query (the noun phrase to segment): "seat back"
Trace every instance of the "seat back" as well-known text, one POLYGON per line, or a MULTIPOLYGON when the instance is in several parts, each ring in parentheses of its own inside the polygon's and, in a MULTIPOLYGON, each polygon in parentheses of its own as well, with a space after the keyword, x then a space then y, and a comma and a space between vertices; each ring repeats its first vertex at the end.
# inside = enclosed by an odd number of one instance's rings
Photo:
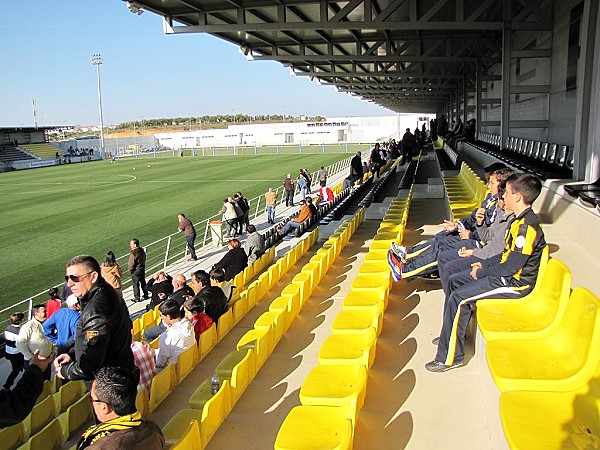
POLYGON ((199 356, 199 362, 213 349, 216 344, 218 340, 217 333, 217 327, 214 322, 208 329, 201 333, 198 344, 199 356))
POLYGON ((171 450, 184 450, 199 449, 204 448, 202 445, 199 426, 198 421, 194 420, 190 422, 188 428, 179 441, 176 442, 171 448, 171 450))
POLYGON ((185 378, 195 367, 197 363, 198 357, 197 355, 198 349, 196 345, 194 345, 179 355, 176 366, 177 383, 181 383, 185 378))
POLYGON ((546 157, 546 162, 549 164, 554 164, 558 153, 558 144, 551 144, 550 148, 546 157))
POLYGON ((175 373, 175 369, 174 364, 170 363, 152 379, 150 396, 149 400, 150 412, 151 414, 156 408, 172 391, 176 376, 175 373))
POLYGON ((202 416, 200 425, 202 444, 202 448, 205 448, 208 443, 229 413, 231 409, 231 394, 229 382, 228 380, 224 380, 221 384, 220 388, 205 404, 202 410, 202 416))
POLYGON ((143 418, 146 418, 149 414, 149 397, 146 388, 141 387, 138 391, 136 397, 136 408, 143 418))
POLYGON ((45 380, 43 386, 42 392, 38 397, 35 404, 39 403, 52 394, 53 394, 52 389, 52 384, 49 380, 45 380))
POLYGON ((140 319, 141 321, 141 329, 144 330, 151 327, 155 325, 156 320, 155 318, 155 314, 153 310, 149 311, 148 311, 142 315, 140 319))
POLYGON ((68 438, 76 432, 78 431, 92 419, 93 415, 92 405, 87 396, 83 396, 75 403, 67 409, 68 421, 68 429, 65 430, 68 438))
POLYGON ((252 329, 245 333, 240 339, 237 344, 238 351, 242 351, 245 349, 250 348, 254 349, 257 370, 261 368, 271 353, 273 348, 274 335, 274 331, 273 327, 264 327, 257 329, 252 329))
MULTIPOLYGON (((535 300, 530 305, 532 309, 530 317, 540 325, 539 328, 545 328, 551 324, 556 320, 561 321, 569 300, 571 281, 571 274, 569 268, 563 263, 556 259, 552 259, 547 262, 546 270, 538 277, 542 279, 535 300)), ((528 319, 524 318, 525 322, 528 319)))
POLYGON ((541 150, 542 144, 540 141, 538 141, 534 144, 531 156, 531 158, 535 159, 539 159, 539 155, 541 150))
POLYGON ((549 150, 549 148, 550 144, 546 142, 542 144, 540 153, 539 154, 538 159, 543 162, 544 161, 546 160, 549 150))
POLYGON ((16 448, 22 444, 26 437, 23 422, 21 422, 14 425, 0 429, 0 441, 2 444, 2 448, 7 450, 11 450, 16 448))
POLYGON ((30 414, 29 423, 29 434, 33 435, 43 428, 56 417, 56 405, 53 397, 49 396, 42 401, 35 405, 30 414))
POLYGON ((231 308, 228 308, 228 310, 218 318, 217 331, 218 341, 221 341, 229 332, 233 327, 233 312, 231 308))
POLYGON ((556 158, 555 164, 560 167, 562 168, 566 167, 567 155, 568 155, 569 147, 564 145, 559 148, 556 158))
POLYGON ((57 401, 56 405, 57 412, 62 412, 79 400, 86 391, 85 383, 81 380, 76 380, 62 385, 55 397, 57 401))
POLYGON ((39 432, 30 438, 28 442, 28 450, 59 450, 64 442, 63 438, 63 434, 60 423, 58 419, 55 419, 39 432))
POLYGON ((248 349, 244 358, 233 367, 232 373, 230 381, 231 397, 232 406, 234 406, 253 379, 255 375, 255 371, 252 362, 254 358, 253 349, 248 349))

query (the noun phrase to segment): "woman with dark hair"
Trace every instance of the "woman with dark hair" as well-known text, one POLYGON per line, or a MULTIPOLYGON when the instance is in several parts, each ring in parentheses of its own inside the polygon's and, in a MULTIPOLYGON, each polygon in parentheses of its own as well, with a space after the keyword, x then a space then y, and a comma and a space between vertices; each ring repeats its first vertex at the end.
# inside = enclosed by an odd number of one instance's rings
POLYGON ((122 276, 122 271, 119 265, 116 261, 115 255, 112 251, 108 251, 106 255, 105 261, 101 264, 101 274, 105 281, 114 288, 119 294, 121 298, 123 298, 122 289, 122 284, 121 280, 122 276))
POLYGON ((224 255, 222 259, 213 266, 213 268, 220 268, 225 270, 225 280, 228 281, 244 269, 248 264, 248 258, 238 239, 231 239, 228 243, 229 251, 224 255))
POLYGON ((46 306, 46 312, 47 318, 50 318, 55 312, 59 310, 62 306, 58 288, 54 287, 48 291, 49 299, 46 303, 45 308, 46 306))

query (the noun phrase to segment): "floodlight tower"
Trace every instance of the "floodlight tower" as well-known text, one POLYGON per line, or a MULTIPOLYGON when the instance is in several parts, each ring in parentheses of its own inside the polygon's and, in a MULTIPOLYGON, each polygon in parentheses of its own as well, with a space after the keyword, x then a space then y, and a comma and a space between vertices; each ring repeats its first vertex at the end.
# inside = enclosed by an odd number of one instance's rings
POLYGON ((101 86, 100 77, 100 72, 99 67, 103 62, 100 54, 93 54, 91 58, 92 64, 96 66, 97 72, 98 99, 99 105, 100 130, 101 144, 101 151, 104 152, 104 138, 102 106, 101 86))

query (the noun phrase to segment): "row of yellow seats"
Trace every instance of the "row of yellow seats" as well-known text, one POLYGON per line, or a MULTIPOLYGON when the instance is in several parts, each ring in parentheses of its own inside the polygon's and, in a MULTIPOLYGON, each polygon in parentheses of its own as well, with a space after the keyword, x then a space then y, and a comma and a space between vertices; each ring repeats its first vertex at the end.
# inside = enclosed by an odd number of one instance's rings
POLYGON ((0 448, 5 449, 43 449, 55 447, 60 447, 70 437, 86 423, 90 420, 92 413, 91 404, 87 397, 85 384, 81 381, 73 381, 61 386, 56 392, 52 393, 52 382, 46 381, 44 389, 32 411, 22 422, 0 430, 0 448))
POLYGON ((570 292, 571 274, 568 267, 557 259, 548 260, 546 248, 535 288, 529 295, 517 300, 486 300, 478 302, 477 311, 478 325, 486 341, 486 357, 491 374, 500 391, 500 413, 508 444, 514 449, 600 448, 600 299, 582 286, 570 292))
MULTIPOLYGON (((236 301, 240 296, 242 288, 252 279, 263 271, 265 267, 272 263, 275 255, 275 248, 271 247, 253 263, 235 276, 232 283, 236 288, 232 300, 236 301)), ((145 329, 158 325, 160 318, 160 313, 157 305, 153 310, 148 311, 138 318, 133 321, 133 326, 134 340, 141 340, 145 329)))
MULTIPOLYGON (((283 422, 276 439, 275 450, 295 450, 311 448, 352 449, 355 424, 364 402, 369 369, 375 359, 377 338, 381 330, 383 314, 387 304, 391 282, 391 275, 386 256, 387 251, 377 245, 370 247, 368 254, 344 301, 342 310, 336 317, 332 325, 332 333, 324 342, 318 354, 319 365, 311 370, 304 381, 299 394, 301 405, 292 409, 283 422)), ((383 222, 404 226, 412 193, 411 189, 408 199, 393 199, 383 222)), ((384 242, 389 236, 389 225, 385 225, 377 232, 383 236, 376 242, 384 242)), ((398 228, 392 241, 403 235, 398 228)), ((387 240, 387 250, 391 241, 387 240)))
MULTIPOLYGON (((222 384, 215 395, 211 395, 211 378, 206 379, 191 396, 189 401, 190 409, 180 410, 163 428, 167 447, 178 448, 204 448, 235 405, 275 347, 291 323, 292 308, 287 308, 285 312, 278 309, 279 297, 272 303, 269 311, 261 315, 256 321, 253 329, 244 334, 237 343, 236 350, 227 355, 216 367, 215 372, 222 384)), ((283 270, 282 275, 313 245, 318 236, 318 229, 315 229, 308 238, 303 240, 299 245, 287 252, 286 257, 280 258, 283 270), (287 255, 296 260, 286 264, 287 255)), ((298 302, 300 297, 300 286, 304 287, 302 274, 308 270, 308 262, 290 284, 296 286, 297 291, 294 296, 298 302)), ((280 280, 273 278, 273 285, 280 280)), ((287 302, 292 303, 290 298, 287 302)))
POLYGON ((485 184, 465 162, 462 162, 460 171, 458 175, 453 177, 443 177, 443 182, 454 220, 467 216, 474 208, 478 207, 485 196, 487 189, 485 184))

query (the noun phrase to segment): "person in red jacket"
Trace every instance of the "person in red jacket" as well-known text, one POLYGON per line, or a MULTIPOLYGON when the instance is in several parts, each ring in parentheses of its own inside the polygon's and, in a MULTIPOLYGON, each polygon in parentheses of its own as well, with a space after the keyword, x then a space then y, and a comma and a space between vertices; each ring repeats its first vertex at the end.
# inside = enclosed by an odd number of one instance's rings
POLYGON ((46 303, 46 318, 50 318, 53 314, 61 308, 61 299, 59 295, 59 290, 55 286, 49 290, 48 294, 50 298, 46 303))
POLYGON ((212 326, 213 320, 204 311, 204 306, 199 298, 190 298, 184 302, 183 307, 185 312, 185 316, 193 323, 196 342, 198 342, 200 338, 200 334, 212 326))

